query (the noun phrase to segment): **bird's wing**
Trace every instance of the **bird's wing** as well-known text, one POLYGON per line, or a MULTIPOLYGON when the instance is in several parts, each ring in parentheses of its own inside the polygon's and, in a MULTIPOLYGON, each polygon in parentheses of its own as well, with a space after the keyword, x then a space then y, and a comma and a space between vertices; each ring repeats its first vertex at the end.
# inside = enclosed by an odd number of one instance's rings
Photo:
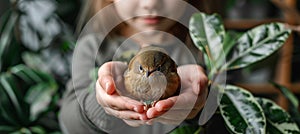
MULTIPOLYGON (((126 88, 124 84, 123 86, 116 89, 119 95, 120 95, 128 97, 133 97, 129 95, 131 94, 126 90, 126 88)), ((124 79, 125 79, 129 77, 129 73, 128 68, 124 73, 123 75, 124 79)))

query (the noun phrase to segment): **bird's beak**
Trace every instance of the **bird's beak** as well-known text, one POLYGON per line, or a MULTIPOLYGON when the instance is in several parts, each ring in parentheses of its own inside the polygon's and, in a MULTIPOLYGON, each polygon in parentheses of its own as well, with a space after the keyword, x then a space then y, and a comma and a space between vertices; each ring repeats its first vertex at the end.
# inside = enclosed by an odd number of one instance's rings
POLYGON ((146 72, 146 77, 150 77, 149 76, 151 72, 147 71, 146 72))
POLYGON ((146 77, 149 77, 151 74, 152 73, 157 70, 152 70, 150 71, 146 71, 146 77))

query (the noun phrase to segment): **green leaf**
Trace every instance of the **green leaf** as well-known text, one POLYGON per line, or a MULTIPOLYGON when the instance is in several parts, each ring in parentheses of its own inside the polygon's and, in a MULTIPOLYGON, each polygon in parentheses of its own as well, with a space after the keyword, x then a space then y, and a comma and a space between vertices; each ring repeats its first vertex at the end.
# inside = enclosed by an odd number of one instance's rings
POLYGON ((237 43, 230 53, 230 57, 227 57, 228 60, 227 65, 222 68, 222 70, 227 70, 226 67, 229 70, 242 68, 259 61, 264 59, 272 54, 282 46, 290 35, 291 31, 286 28, 285 28, 284 24, 280 23, 271 23, 269 24, 264 24, 248 31, 240 37, 237 41, 237 43))
POLYGON ((4 28, 5 28, 10 16, 12 13, 12 9, 7 9, 6 11, 2 12, 2 16, 0 16, 0 33, 2 33, 4 28))
POLYGON ((2 70, 3 63, 2 62, 3 60, 2 59, 6 57, 3 57, 4 52, 7 47, 9 46, 14 34, 13 29, 17 21, 18 17, 19 16, 15 13, 13 13, 11 14, 6 26, 2 32, 1 30, 0 41, 0 60, 1 58, 0 63, 0 70, 2 70))
POLYGON ((52 100, 52 97, 55 93, 57 89, 56 85, 54 85, 50 83, 40 83, 36 85, 31 87, 28 91, 25 96, 25 101, 30 104, 30 119, 31 121, 35 121, 39 115, 47 110, 48 110, 50 104, 52 100))
POLYGON ((18 8, 22 13, 18 22, 19 24, 18 30, 20 31, 20 38, 23 44, 29 49, 35 51, 37 51, 48 46, 49 46, 50 42, 63 30, 60 20, 55 13, 56 7, 56 1, 50 0, 35 0, 33 1, 23 1, 18 4, 18 8))
POLYGON ((38 83, 44 81, 39 74, 32 69, 31 69, 24 65, 20 64, 20 65, 15 66, 10 69, 10 71, 14 74, 19 77, 26 82, 31 83, 36 82, 34 83, 38 83))
MULTIPOLYGON (((3 16, 0 16, 1 17, 0 24, 0 70, 3 71, 7 70, 10 66, 17 64, 20 62, 20 51, 21 47, 16 38, 15 25, 19 15, 10 8, 11 9, 9 9, 3 13, 3 16)), ((1 4, 4 4, 8 2, 5 2, 1 4)))
POLYGON ((30 131, 36 134, 46 134, 47 132, 40 126, 32 126, 34 127, 30 127, 30 131))
POLYGON ((300 132, 300 131, 296 123, 293 121, 288 113, 276 104, 270 100, 269 99, 261 98, 256 98, 256 99, 260 105, 261 105, 264 110, 264 113, 266 117, 267 125, 267 133, 274 134, 282 134, 289 133, 299 134, 300 132))
POLYGON ((13 112, 16 111, 10 106, 12 105, 10 100, 9 99, 8 95, 7 95, 2 86, 0 86, 0 125, 5 125, 5 126, 9 124, 10 125, 18 125, 17 121, 17 117, 14 115, 17 115, 13 112))
POLYGON ((287 88, 276 83, 272 82, 271 82, 273 86, 274 86, 280 90, 286 98, 290 101, 293 106, 297 108, 299 106, 299 102, 296 96, 287 88))
POLYGON ((27 128, 24 127, 16 131, 11 133, 12 134, 32 134, 32 132, 27 128))
POLYGON ((10 133, 17 130, 19 128, 17 127, 4 125, 0 125, 0 133, 10 133))
POLYGON ((252 133, 265 133, 266 129, 266 120, 262 109, 251 93, 242 88, 231 85, 227 85, 226 87, 220 103, 220 108, 221 114, 226 123, 227 127, 234 133, 252 133))
POLYGON ((18 65, 11 68, 10 72, 16 76, 18 76, 22 81, 23 79, 29 88, 30 86, 29 90, 28 88, 23 89, 24 85, 20 85, 21 89, 15 87, 18 82, 9 77, 14 77, 9 73, 4 73, 0 75, 0 83, 2 88, 0 88, 4 94, 0 94, 4 102, 1 105, 1 111, 1 115, 4 119, 12 124, 17 124, 15 120, 24 122, 21 124, 25 125, 30 121, 36 120, 38 116, 39 118, 40 113, 44 112, 49 109, 49 106, 52 100, 52 96, 56 93, 57 89, 57 85, 54 79, 51 75, 38 71, 29 68, 23 65, 18 65), (13 115, 14 116, 18 115, 18 118, 12 117, 11 113, 18 113, 13 115), (6 105, 12 103, 11 107, 6 105), (22 91, 24 93, 19 93, 22 91), (30 112, 30 117, 29 114, 29 110, 30 112))
POLYGON ((220 16, 216 14, 211 15, 207 15, 203 13, 196 13, 198 14, 194 14, 190 20, 189 26, 190 32, 191 37, 194 43, 204 54, 206 65, 209 70, 215 70, 225 63, 221 62, 225 62, 225 58, 222 47, 225 36, 225 32, 224 28, 223 23, 220 16))
POLYGON ((287 88, 283 86, 273 82, 270 83, 274 84, 272 85, 279 89, 288 100, 290 103, 291 104, 289 108, 289 112, 292 117, 293 120, 297 122, 296 123, 300 126, 300 113, 298 109, 299 105, 299 102, 296 96, 287 88))
POLYGON ((227 57, 232 49, 236 43, 236 40, 243 34, 233 31, 227 31, 225 36, 223 48, 224 50, 224 52, 226 56, 227 57))
POLYGON ((22 58, 26 65, 31 68, 36 69, 38 69, 45 72, 51 72, 50 70, 50 66, 45 63, 45 59, 44 61, 42 57, 40 54, 37 54, 29 52, 25 52, 22 54, 22 58))
POLYGON ((23 116, 22 108, 20 102, 18 101, 22 98, 20 98, 20 93, 17 93, 18 89, 16 89, 15 84, 12 79, 12 77, 5 73, 5 74, 0 75, 0 83, 2 86, 5 92, 8 96, 9 101, 11 101, 13 105, 11 106, 14 107, 18 116, 18 117, 22 118, 23 116))

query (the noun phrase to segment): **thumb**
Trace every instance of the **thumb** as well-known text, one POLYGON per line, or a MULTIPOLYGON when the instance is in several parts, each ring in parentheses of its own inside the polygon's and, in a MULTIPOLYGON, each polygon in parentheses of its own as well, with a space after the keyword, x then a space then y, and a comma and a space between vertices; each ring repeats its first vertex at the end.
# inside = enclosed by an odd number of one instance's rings
POLYGON ((112 77, 111 77, 107 75, 105 76, 99 76, 99 79, 98 80, 100 85, 106 92, 106 93, 111 95, 112 94, 115 92, 115 85, 112 77))
POLYGON ((113 77, 111 71, 111 63, 107 63, 103 65, 99 68, 98 73, 98 81, 101 87, 105 90, 107 94, 113 94, 115 91, 115 85, 113 77))

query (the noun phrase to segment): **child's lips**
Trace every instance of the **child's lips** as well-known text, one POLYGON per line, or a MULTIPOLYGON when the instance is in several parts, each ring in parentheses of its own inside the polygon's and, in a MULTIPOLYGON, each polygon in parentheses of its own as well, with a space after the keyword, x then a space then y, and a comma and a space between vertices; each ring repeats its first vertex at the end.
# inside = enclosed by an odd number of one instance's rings
POLYGON ((159 23, 162 19, 162 17, 156 16, 144 16, 146 17, 142 17, 143 22, 147 24, 153 24, 151 25, 159 23))

